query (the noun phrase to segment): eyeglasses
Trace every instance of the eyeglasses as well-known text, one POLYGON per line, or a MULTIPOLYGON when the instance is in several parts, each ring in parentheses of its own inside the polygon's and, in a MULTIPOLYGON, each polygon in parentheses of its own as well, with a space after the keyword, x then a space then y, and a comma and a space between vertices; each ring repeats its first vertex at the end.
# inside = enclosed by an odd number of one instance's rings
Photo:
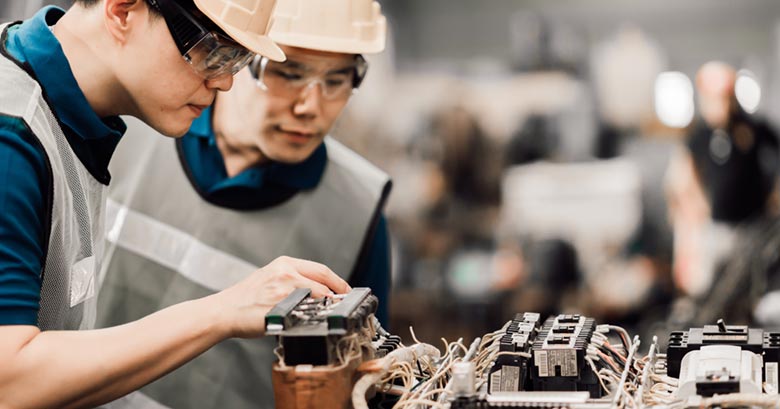
POLYGON ((368 64, 361 55, 356 55, 353 63, 346 66, 325 70, 319 70, 297 61, 290 59, 282 63, 271 61, 266 57, 257 55, 250 66, 251 73, 259 87, 264 90, 284 97, 297 97, 304 88, 309 88, 319 84, 321 88, 323 98, 329 100, 347 98, 360 86, 367 72, 368 64))
POLYGON ((256 55, 217 30, 217 28, 210 30, 189 11, 174 0, 149 0, 147 1, 161 13, 172 36, 182 56, 196 72, 206 79, 212 79, 228 73, 233 75, 249 64, 256 55))

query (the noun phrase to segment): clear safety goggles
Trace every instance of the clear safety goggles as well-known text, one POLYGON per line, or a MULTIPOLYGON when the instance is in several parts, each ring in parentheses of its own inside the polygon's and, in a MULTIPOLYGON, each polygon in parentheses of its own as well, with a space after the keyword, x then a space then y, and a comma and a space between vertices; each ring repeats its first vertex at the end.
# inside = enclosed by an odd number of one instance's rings
POLYGON ((302 90, 319 85, 324 99, 331 100, 347 98, 359 87, 365 77, 368 67, 366 60, 360 55, 356 55, 353 64, 333 69, 320 70, 289 58, 286 62, 274 62, 263 56, 256 55, 250 67, 251 74, 260 88, 273 94, 288 97, 297 97, 302 90))
MULTIPOLYGON (((171 34, 182 56, 198 74, 207 79, 212 79, 227 74, 233 75, 249 64, 255 56, 255 54, 218 31, 216 24, 212 30, 208 28, 198 18, 175 0, 148 0, 162 15, 171 34)), ((203 15, 201 19, 208 19, 203 15)))

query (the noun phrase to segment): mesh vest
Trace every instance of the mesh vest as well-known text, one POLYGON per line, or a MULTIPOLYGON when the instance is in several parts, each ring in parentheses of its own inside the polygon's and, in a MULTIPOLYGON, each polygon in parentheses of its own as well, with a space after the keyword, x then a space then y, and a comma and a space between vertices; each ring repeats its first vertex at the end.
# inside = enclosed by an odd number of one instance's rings
MULTIPOLYGON (((48 210, 50 219, 43 224, 48 230, 48 241, 46 257, 42 273, 42 284, 38 326, 42 330, 65 330, 88 329, 94 327, 96 302, 96 277, 102 255, 104 243, 104 218, 105 187, 92 176, 72 151, 57 120, 43 97, 40 85, 25 71, 8 58, 4 49, 0 62, 0 114, 23 119, 43 148, 52 180, 47 201, 52 204, 48 210)), ((3 44, 7 25, 1 25, 3 44)))
MULTIPOLYGON (((111 326, 138 319, 155 311, 186 300, 205 296, 228 287, 279 256, 285 255, 322 262, 347 280, 354 269, 369 231, 374 223, 389 188, 389 177, 358 155, 332 139, 326 138, 328 161, 322 179, 315 189, 300 192, 279 205, 255 211, 237 211, 216 206, 201 198, 189 180, 178 157, 175 141, 158 135, 138 121, 127 119, 128 131, 113 159, 111 171, 116 177, 109 190, 107 225, 108 248, 100 300, 98 326, 111 326)), ((271 363, 276 359, 273 354, 274 338, 248 340, 232 339, 223 342, 179 369, 133 394, 110 404, 107 408, 272 408, 271 363)))

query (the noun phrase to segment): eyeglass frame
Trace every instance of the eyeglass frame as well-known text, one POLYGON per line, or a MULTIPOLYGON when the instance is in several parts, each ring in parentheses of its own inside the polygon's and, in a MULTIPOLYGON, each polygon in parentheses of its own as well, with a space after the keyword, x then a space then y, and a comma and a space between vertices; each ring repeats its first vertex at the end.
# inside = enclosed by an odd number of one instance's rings
MULTIPOLYGON (((191 12, 175 0, 145 0, 160 13, 182 57, 193 69, 197 73, 208 79, 216 78, 229 72, 232 76, 251 63, 256 54, 235 41, 227 35, 215 30, 211 30, 207 27, 191 12), (210 37, 219 45, 236 49, 246 52, 246 61, 235 65, 229 70, 224 70, 228 65, 211 73, 206 73, 195 67, 190 53, 200 44, 210 37), (192 36, 192 40, 181 38, 186 35, 181 32, 181 27, 177 31, 175 23, 181 24, 183 21, 197 30, 197 35, 192 36), (171 21, 177 17, 179 21, 171 21)), ((206 57, 212 55, 210 50, 206 57)))
MULTIPOLYGON (((270 90, 264 81, 267 66, 271 60, 263 55, 256 54, 253 60, 249 65, 250 73, 255 80, 257 86, 267 92, 270 90)), ((351 95, 357 92, 358 89, 364 80, 367 73, 369 64, 361 54, 355 54, 354 58, 356 63, 354 67, 354 74, 353 72, 351 95)), ((310 81, 300 88, 303 89, 310 87, 312 83, 319 83, 324 90, 323 80, 319 79, 315 81, 310 81)), ((337 99, 334 97, 327 99, 337 99)))

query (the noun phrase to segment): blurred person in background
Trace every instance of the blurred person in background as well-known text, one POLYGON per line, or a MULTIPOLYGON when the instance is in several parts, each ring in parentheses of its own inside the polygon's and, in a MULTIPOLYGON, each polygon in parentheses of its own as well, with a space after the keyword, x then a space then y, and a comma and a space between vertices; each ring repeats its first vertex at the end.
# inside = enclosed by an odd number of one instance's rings
POLYGON ((701 67, 696 76, 696 87, 701 118, 692 128, 684 150, 671 165, 669 176, 670 215, 674 226, 674 281, 685 296, 676 301, 669 320, 682 326, 711 324, 721 317, 733 324, 777 322, 777 304, 767 306, 765 295, 780 289, 780 226, 776 193, 776 175, 778 164, 778 141, 775 133, 765 122, 746 113, 735 99, 736 70, 723 62, 708 62, 701 67))
MULTIPOLYGON (((546 316, 567 311, 578 305, 582 290, 583 276, 577 250, 571 242, 562 238, 543 238, 524 232, 513 232, 504 237, 500 237, 498 254, 503 262, 498 264, 496 289, 507 292, 505 311, 534 311, 546 316)), ((504 161, 507 169, 517 166, 530 165, 537 162, 555 161, 555 155, 560 136, 556 119, 553 115, 530 114, 511 136, 504 149, 504 161)))
MULTIPOLYGON (((358 155, 327 135, 366 74, 368 66, 361 53, 377 53, 385 48, 386 21, 376 1, 279 0, 270 37, 280 44, 288 59, 277 63, 259 55, 248 68, 238 73, 232 90, 218 94, 213 108, 205 110, 180 141, 164 141, 151 129, 131 121, 128 142, 118 150, 111 170, 120 178, 109 190, 108 248, 98 324, 105 326, 122 324, 172 304, 217 292, 240 280, 255 268, 283 254, 324 263, 353 286, 370 287, 380 300, 379 320, 386 322, 390 275, 388 233, 382 209, 390 188, 389 176, 358 155)), ((115 408, 274 408, 271 368, 276 340, 269 338, 225 341, 176 372, 111 405, 115 408)))
POLYGON ((662 179, 666 150, 657 148, 654 138, 634 137, 619 146, 621 156, 613 160, 592 160, 575 165, 563 162, 555 154, 555 143, 560 137, 555 117, 532 114, 513 135, 506 148, 507 167, 503 185, 504 206, 503 217, 508 218, 501 225, 510 236, 502 239, 500 247, 512 249, 512 241, 522 244, 514 246, 519 262, 524 268, 526 281, 520 282, 509 299, 514 305, 513 310, 535 310, 547 314, 576 311, 632 327, 651 309, 656 316, 665 317, 669 298, 664 277, 671 257, 665 255, 665 237, 661 232, 666 212, 654 207, 663 203, 663 193, 649 188, 662 179), (589 207, 592 201, 582 199, 604 200, 599 206, 589 207), (551 218, 544 226, 533 221, 551 218), (600 220, 586 226, 581 224, 584 220, 600 220), (614 285, 622 287, 624 291, 614 292, 614 285), (553 192, 566 192, 552 199, 553 192), (559 225, 552 221, 568 220, 559 225), (511 221, 517 217, 522 217, 522 221, 511 221), (616 179, 612 175, 624 176, 616 179))
POLYGON ((535 311, 544 316, 576 311, 576 307, 581 304, 583 276, 577 250, 569 241, 562 239, 537 239, 525 240, 518 248, 512 249, 507 242, 502 243, 502 256, 504 260, 514 260, 513 264, 504 263, 503 269, 496 273, 504 279, 498 282, 497 289, 507 291, 505 312, 535 311))
POLYGON ((431 165, 428 169, 430 173, 426 179, 430 181, 429 190, 432 194, 422 211, 422 224, 427 231, 439 231, 449 237, 445 252, 459 246, 478 246, 492 240, 500 197, 499 177, 501 162, 495 159, 496 149, 481 128, 476 117, 463 106, 456 105, 439 109, 431 117, 425 132, 413 141, 412 154, 431 165))
POLYGON ((504 160, 507 167, 527 164, 542 160, 550 160, 553 156, 558 143, 559 136, 556 128, 556 124, 551 116, 539 114, 532 114, 523 120, 523 122, 512 134, 504 149, 504 160))
MULTIPOLYGON (((497 303, 490 279, 495 252, 494 231, 498 215, 500 191, 499 183, 501 162, 494 145, 483 130, 476 116, 463 105, 456 103, 445 105, 434 110, 420 131, 409 143, 408 151, 419 172, 417 178, 424 185, 420 190, 422 197, 415 209, 394 220, 399 241, 402 245, 400 255, 402 276, 398 278, 399 286, 405 287, 434 305, 435 311, 428 314, 456 315, 452 312, 466 304, 469 317, 460 316, 458 320, 435 332, 453 334, 457 331, 469 331, 474 334, 498 324, 501 315, 492 313, 497 303)), ((394 319, 419 313, 419 308, 408 303, 398 303, 394 308, 394 319)))

